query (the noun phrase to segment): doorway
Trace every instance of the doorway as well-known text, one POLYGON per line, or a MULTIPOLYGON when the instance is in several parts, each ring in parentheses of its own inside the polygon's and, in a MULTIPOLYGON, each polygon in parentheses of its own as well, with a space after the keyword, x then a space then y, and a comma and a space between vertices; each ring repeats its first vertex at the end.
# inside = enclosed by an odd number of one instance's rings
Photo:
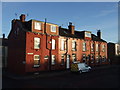
POLYGON ((66 66, 67 69, 71 68, 70 67, 70 55, 67 55, 66 66))

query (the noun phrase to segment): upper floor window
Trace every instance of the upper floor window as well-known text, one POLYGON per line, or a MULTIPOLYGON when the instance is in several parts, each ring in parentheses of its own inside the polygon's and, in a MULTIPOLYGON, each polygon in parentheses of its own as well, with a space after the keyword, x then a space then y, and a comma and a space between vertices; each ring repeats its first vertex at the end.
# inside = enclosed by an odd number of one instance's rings
POLYGON ((98 44, 96 44, 96 52, 98 52, 98 44))
POLYGON ((52 50, 55 49, 56 45, 55 47, 56 43, 55 45, 55 39, 52 39, 52 50))
POLYGON ((55 63, 55 59, 56 59, 55 55, 52 55, 52 59, 51 64, 54 65, 55 63))
POLYGON ((38 55, 34 55, 34 67, 39 67, 40 65, 40 56, 38 55))
POLYGON ((66 43, 65 39, 61 39, 61 50, 66 50, 66 43))
POLYGON ((76 51, 76 41, 73 40, 72 43, 72 50, 75 51, 76 51))
POLYGON ((91 38, 91 33, 89 32, 85 32, 85 37, 87 37, 91 38))
POLYGON ((38 22, 33 23, 35 24, 34 29, 39 30, 41 30, 41 24, 42 23, 38 22))
POLYGON ((94 49, 94 45, 95 44, 91 43, 91 50, 93 53, 94 49))
POLYGON ((105 52, 105 45, 102 45, 102 52, 105 52))
POLYGON ((40 38, 36 37, 34 39, 34 49, 39 49, 40 47, 40 38))
POLYGON ((56 32, 56 26, 55 25, 51 25, 51 32, 56 32))
POLYGON ((83 51, 86 51, 86 42, 83 42, 83 51))

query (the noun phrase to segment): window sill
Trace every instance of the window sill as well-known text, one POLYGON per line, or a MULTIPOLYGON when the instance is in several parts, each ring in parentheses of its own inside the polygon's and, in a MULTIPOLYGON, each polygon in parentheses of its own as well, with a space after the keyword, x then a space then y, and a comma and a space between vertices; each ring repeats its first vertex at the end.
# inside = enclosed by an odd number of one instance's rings
POLYGON ((41 65, 35 65, 32 67, 37 68, 41 67, 39 66, 41 65))
POLYGON ((71 50, 74 51, 78 51, 76 50, 71 50))
POLYGON ((50 64, 53 66, 55 66, 55 64, 50 64))
POLYGON ((62 51, 68 51, 66 50, 59 50, 62 51))
POLYGON ((61 64, 62 67, 64 64, 61 64))

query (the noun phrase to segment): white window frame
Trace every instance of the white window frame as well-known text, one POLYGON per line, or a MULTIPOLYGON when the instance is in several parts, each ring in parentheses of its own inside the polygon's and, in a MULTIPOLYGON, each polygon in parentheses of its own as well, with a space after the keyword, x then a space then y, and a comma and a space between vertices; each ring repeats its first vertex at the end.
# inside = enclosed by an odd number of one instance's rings
POLYGON ((76 43, 77 43, 74 39, 72 42, 72 50, 75 51, 76 51, 76 43))
POLYGON ((52 25, 50 26, 51 32, 56 32, 57 27, 55 25, 52 25))
POLYGON ((61 48, 62 52, 64 50, 66 50, 66 44, 65 39, 61 39, 61 48))
POLYGON ((93 53, 94 49, 94 45, 95 44, 91 43, 91 50, 93 53))
POLYGON ((77 61, 76 58, 76 54, 72 54, 72 60, 73 62, 77 61))
POLYGON ((91 33, 89 32, 85 32, 85 37, 87 37, 91 38, 91 33))
POLYGON ((40 66, 40 55, 34 55, 34 62, 35 60, 39 61, 39 64, 37 65, 34 64, 34 67, 39 67, 40 66), (39 58, 36 59, 35 57, 38 56, 39 58))
POLYGON ((38 37, 34 37, 34 49, 40 49, 40 38, 38 37))
POLYGON ((97 55, 96 57, 96 63, 100 62, 99 61, 99 57, 97 55))
POLYGON ((51 64, 54 65, 55 65, 56 57, 55 55, 51 55, 51 64))
POLYGON ((96 52, 98 52, 98 44, 96 44, 96 52))
POLYGON ((105 45, 103 43, 102 48, 102 52, 105 52, 105 45))
POLYGON ((56 40, 54 39, 52 39, 52 50, 55 50, 56 46, 56 40))
POLYGON ((86 51, 86 42, 83 42, 83 51, 86 51))
POLYGON ((41 23, 39 22, 34 22, 34 29, 39 30, 41 30, 41 23))
POLYGON ((64 65, 65 61, 65 55, 63 53, 61 56, 61 65, 64 65))

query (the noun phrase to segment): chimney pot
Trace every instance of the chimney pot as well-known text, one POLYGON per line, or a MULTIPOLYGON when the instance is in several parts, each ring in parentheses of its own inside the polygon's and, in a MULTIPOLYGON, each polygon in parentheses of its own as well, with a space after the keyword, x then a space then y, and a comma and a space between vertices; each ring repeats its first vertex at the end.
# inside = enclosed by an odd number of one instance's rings
POLYGON ((70 31, 71 34, 74 34, 74 27, 71 22, 69 22, 69 26, 68 27, 70 31))
POLYGON ((21 14, 20 18, 21 22, 25 22, 26 16, 25 14, 21 14))
POLYGON ((72 25, 72 22, 69 22, 69 25, 72 25))
POLYGON ((101 40, 101 31, 99 30, 97 30, 97 35, 101 40))
POLYGON ((5 39, 5 34, 3 34, 3 39, 5 39))

